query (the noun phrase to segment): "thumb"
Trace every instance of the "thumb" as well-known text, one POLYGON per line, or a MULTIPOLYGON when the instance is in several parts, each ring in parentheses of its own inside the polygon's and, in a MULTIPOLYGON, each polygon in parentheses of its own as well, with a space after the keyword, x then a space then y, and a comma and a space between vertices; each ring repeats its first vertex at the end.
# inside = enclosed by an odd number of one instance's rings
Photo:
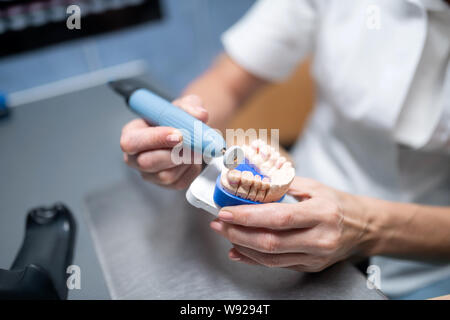
POLYGON ((203 102, 202 100, 199 96, 191 94, 193 95, 187 95, 173 101, 173 104, 179 107, 193 116, 199 120, 205 123, 207 122, 208 118, 208 112, 203 106, 203 102))
POLYGON ((295 176, 289 188, 288 193, 289 194, 294 197, 298 200, 300 201, 305 200, 311 198, 314 192, 314 190, 318 187, 314 185, 318 183, 312 179, 295 176))

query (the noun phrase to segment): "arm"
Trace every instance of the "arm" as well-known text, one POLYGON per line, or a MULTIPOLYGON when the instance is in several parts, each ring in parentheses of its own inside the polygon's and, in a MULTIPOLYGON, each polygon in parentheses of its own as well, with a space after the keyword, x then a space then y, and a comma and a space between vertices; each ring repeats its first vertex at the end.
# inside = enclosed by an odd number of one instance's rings
POLYGON ((388 255, 400 257, 450 261, 450 208, 426 206, 391 202, 353 195, 333 189, 310 179, 296 177, 291 185, 289 193, 301 201, 295 204, 279 203, 262 204, 255 206, 239 206, 222 208, 217 219, 210 224, 212 228, 232 242, 234 247, 229 253, 230 259, 252 264, 260 264, 272 267, 285 267, 299 271, 313 272, 322 270, 338 261, 354 256, 388 255))
MULTIPOLYGON (((312 51, 313 47, 314 32, 317 20, 317 8, 309 1, 296 1, 286 0, 280 1, 262 0, 257 2, 241 22, 227 31, 222 37, 225 50, 239 65, 233 62, 227 55, 223 55, 200 77, 187 87, 184 94, 189 94, 173 103, 199 119, 218 129, 224 129, 232 115, 243 101, 264 83, 263 79, 270 81, 285 79, 300 61, 312 51), (298 21, 303 21, 299 26, 298 21)), ((143 120, 138 119, 124 126, 121 138, 121 145, 126 163, 140 171, 144 179, 166 186, 179 189, 186 188, 200 172, 201 165, 174 165, 170 158, 170 151, 182 138, 179 132, 173 128, 151 127, 143 120)))
POLYGON ((450 261, 450 207, 443 207, 391 202, 382 200, 364 197, 358 197, 357 202, 360 202, 360 211, 365 210, 374 222, 371 229, 374 241, 369 247, 366 253, 368 255, 385 255, 409 258, 429 259, 450 261))
POLYGON ((205 107, 209 113, 208 125, 223 130, 239 106, 252 94, 266 82, 256 77, 238 65, 225 54, 222 54, 205 73, 192 82, 185 90, 183 95, 195 94, 201 98, 205 107))

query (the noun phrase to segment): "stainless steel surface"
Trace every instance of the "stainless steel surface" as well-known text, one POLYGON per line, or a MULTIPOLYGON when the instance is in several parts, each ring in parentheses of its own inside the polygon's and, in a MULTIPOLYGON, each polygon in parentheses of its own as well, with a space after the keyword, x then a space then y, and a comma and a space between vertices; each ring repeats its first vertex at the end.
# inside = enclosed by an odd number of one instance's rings
POLYGON ((102 86, 15 108, 10 119, 0 120, 0 268, 9 268, 22 241, 26 211, 33 206, 61 201, 67 204, 75 214, 78 224, 78 230, 74 263, 81 267, 81 290, 70 290, 69 299, 108 299, 107 281, 113 297, 130 298, 171 298, 206 297, 255 298, 259 297, 314 298, 379 298, 378 293, 366 289, 364 277, 349 264, 340 264, 321 274, 307 276, 284 270, 270 270, 249 267, 228 261, 226 255, 229 244, 209 230, 208 221, 212 218, 208 213, 197 211, 186 203, 183 193, 177 194, 141 182, 123 163, 119 143, 121 127, 134 116, 124 106, 123 100, 106 87, 102 86), (90 221, 105 272, 100 267, 86 223, 86 195, 88 200, 90 221))
POLYGON ((228 250, 231 246, 226 240, 220 237, 209 228, 209 223, 214 217, 207 213, 188 204, 182 192, 171 191, 143 182, 137 174, 130 172, 129 176, 122 181, 91 194, 86 198, 88 218, 88 222, 111 295, 115 299, 382 299, 381 295, 376 291, 367 289, 365 278, 351 264, 341 263, 319 274, 304 274, 285 269, 272 269, 261 267, 250 266, 230 261, 227 256, 228 250))
POLYGON ((119 142, 121 127, 134 116, 124 106, 123 100, 106 87, 102 86, 69 94, 14 108, 10 119, 0 120, 0 268, 9 268, 20 246, 24 232, 26 211, 34 206, 49 204, 59 201, 66 203, 74 213, 78 224, 78 230, 74 261, 81 269, 81 290, 70 290, 69 299, 106 299, 110 298, 90 237, 83 219, 83 197, 91 191, 121 180, 128 170, 123 163, 119 142))

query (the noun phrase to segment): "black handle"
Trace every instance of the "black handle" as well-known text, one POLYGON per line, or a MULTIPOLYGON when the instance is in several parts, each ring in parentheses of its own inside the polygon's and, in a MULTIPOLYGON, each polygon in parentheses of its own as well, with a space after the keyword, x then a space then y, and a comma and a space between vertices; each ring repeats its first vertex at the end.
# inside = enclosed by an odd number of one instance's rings
POLYGON ((20 250, 9 271, 0 270, 0 298, 25 299, 66 299, 68 291, 66 283, 67 276, 66 269, 72 262, 75 242, 76 224, 73 216, 67 207, 61 204, 57 204, 52 207, 40 207, 32 210, 27 214, 25 236, 20 250))

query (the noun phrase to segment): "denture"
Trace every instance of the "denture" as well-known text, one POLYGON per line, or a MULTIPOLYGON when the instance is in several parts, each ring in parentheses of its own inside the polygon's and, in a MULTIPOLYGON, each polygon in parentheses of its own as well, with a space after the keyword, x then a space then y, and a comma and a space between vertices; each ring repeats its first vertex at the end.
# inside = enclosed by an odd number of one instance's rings
POLYGON ((250 171, 240 171, 236 169, 230 170, 224 167, 220 179, 223 188, 228 192, 243 199, 247 199, 252 201, 268 203, 280 200, 286 193, 295 175, 295 170, 290 162, 277 151, 273 148, 261 140, 254 140, 251 144, 242 146, 244 151, 246 160, 259 174, 255 174, 250 171))

